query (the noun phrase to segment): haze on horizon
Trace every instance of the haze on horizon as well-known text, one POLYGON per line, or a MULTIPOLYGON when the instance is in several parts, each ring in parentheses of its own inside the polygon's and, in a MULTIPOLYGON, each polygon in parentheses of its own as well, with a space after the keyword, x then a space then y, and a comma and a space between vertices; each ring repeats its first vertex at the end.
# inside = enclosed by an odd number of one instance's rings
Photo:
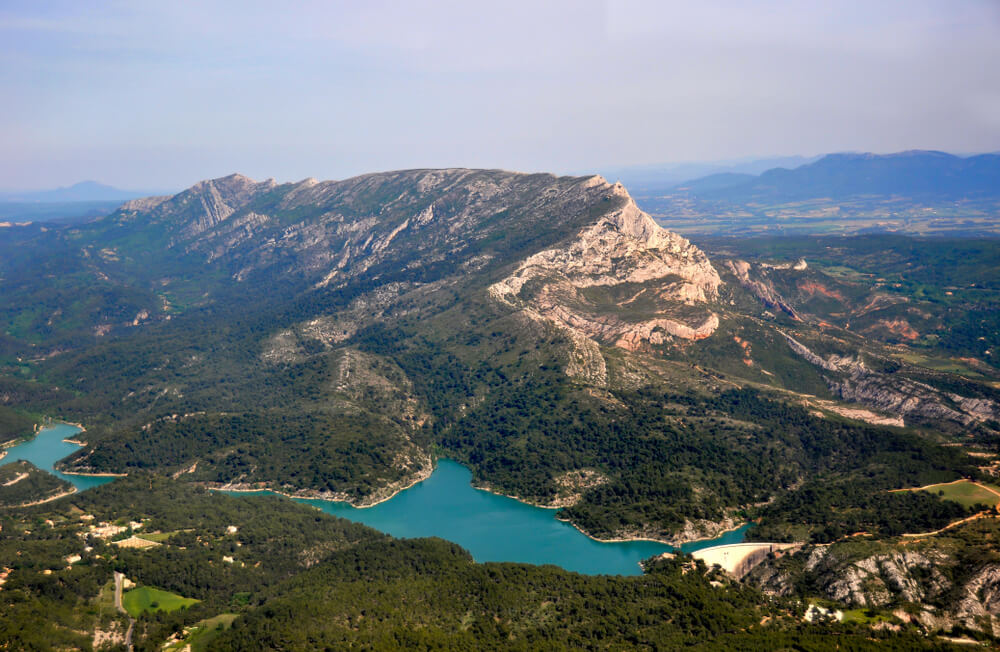
POLYGON ((91 178, 123 188, 175 188, 236 171, 261 179, 342 178, 369 171, 417 167, 484 167, 576 173, 608 167, 853 150, 887 152, 918 148, 970 153, 1000 150, 1000 3, 993 0, 894 0, 803 3, 791 0, 688 3, 641 0, 515 2, 504 5, 463 2, 304 3, 283 11, 266 2, 84 3, 7 0, 0 13, 0 189, 52 188, 91 178))

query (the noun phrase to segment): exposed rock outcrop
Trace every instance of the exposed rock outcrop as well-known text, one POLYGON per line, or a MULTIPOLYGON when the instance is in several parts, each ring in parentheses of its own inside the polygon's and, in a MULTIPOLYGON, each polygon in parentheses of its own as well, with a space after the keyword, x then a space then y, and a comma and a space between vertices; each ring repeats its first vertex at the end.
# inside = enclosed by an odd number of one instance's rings
POLYGON ((595 223, 584 228, 566 243, 537 253, 526 259, 513 274, 488 288, 491 296, 509 306, 528 308, 535 314, 575 333, 630 350, 638 350, 665 344, 673 339, 696 340, 710 336, 719 325, 719 319, 705 304, 717 297, 721 280, 704 253, 685 239, 660 227, 638 207, 620 184, 609 185, 598 176, 590 181, 592 187, 604 187, 609 196, 622 200, 621 208, 603 216, 595 223))
POLYGON ((833 354, 820 356, 791 336, 783 333, 785 339, 792 350, 812 364, 830 373, 824 376, 830 389, 843 400, 863 404, 884 412, 900 415, 906 420, 921 419, 950 422, 966 426, 988 420, 1000 418, 1000 405, 989 399, 964 397, 957 394, 943 392, 929 385, 895 374, 877 372, 866 367, 863 360, 858 357, 833 354))
POLYGON ((565 373, 572 378, 577 378, 587 384, 602 387, 607 385, 608 378, 607 367, 599 346, 596 342, 583 334, 571 329, 566 329, 571 345, 568 364, 565 369, 565 373))
POLYGON ((962 586, 961 597, 956 609, 956 614, 968 628, 985 629, 985 624, 989 625, 989 633, 995 636, 1000 636, 1000 564, 988 564, 980 569, 962 586))
MULTIPOLYGON (((794 308, 777 291, 772 284, 761 278, 755 278, 750 274, 753 270, 751 263, 741 260, 726 260, 726 266, 736 277, 741 285, 759 299, 768 307, 774 310, 780 310, 796 320, 802 320, 794 308)), ((774 267, 778 269, 787 269, 802 270, 806 268, 804 259, 801 266, 797 263, 793 266, 785 267, 774 267)))
POLYGON ((891 609, 905 603, 924 605, 913 618, 928 630, 950 629, 958 624, 996 636, 1000 631, 1000 563, 986 561, 970 566, 967 561, 967 552, 961 545, 983 545, 978 557, 996 559, 989 539, 977 544, 975 538, 960 545, 953 541, 926 540, 914 549, 912 543, 876 543, 861 545, 847 541, 840 543, 807 548, 796 561, 776 559, 766 561, 750 573, 746 581, 772 594, 785 596, 797 594, 803 585, 813 587, 818 596, 835 601, 848 608, 891 609))

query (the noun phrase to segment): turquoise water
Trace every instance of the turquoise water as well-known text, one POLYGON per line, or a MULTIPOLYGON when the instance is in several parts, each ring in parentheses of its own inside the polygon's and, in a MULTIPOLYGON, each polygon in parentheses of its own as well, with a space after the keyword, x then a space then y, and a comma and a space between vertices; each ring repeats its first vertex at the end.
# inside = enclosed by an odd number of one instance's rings
MULTIPOLYGON (((457 543, 470 552, 476 561, 502 561, 557 565, 568 570, 591 574, 637 575, 641 573, 638 561, 674 549, 664 543, 639 541, 603 543, 591 539, 570 525, 555 518, 555 510, 544 509, 473 488, 469 470, 457 462, 442 459, 428 479, 373 507, 355 508, 346 503, 321 500, 295 499, 331 514, 364 524, 396 537, 438 537, 457 543)), ((55 463, 79 448, 62 440, 79 434, 80 428, 67 424, 56 424, 42 429, 34 439, 10 448, 0 464, 25 459, 71 483, 80 491, 111 481, 115 478, 61 474, 53 468, 55 463)), ((686 544, 680 548, 687 552, 710 546, 742 542, 749 524, 715 539, 686 544)))
POLYGON ((36 436, 31 440, 6 449, 8 454, 0 460, 0 466, 22 459, 29 461, 39 468, 50 472, 58 477, 71 483, 80 491, 109 482, 114 477, 100 477, 63 474, 54 469, 54 465, 57 461, 69 455, 80 448, 80 446, 63 441, 64 438, 72 438, 82 431, 78 426, 60 423, 42 428, 36 436))
MULTIPOLYGON (((470 552, 476 561, 503 561, 557 565, 568 570, 589 574, 637 575, 642 572, 637 562, 674 548, 658 542, 640 541, 604 543, 593 540, 570 525, 555 518, 555 510, 544 509, 471 487, 471 472, 459 463, 449 460, 440 460, 430 478, 398 494, 389 500, 369 508, 356 508, 342 502, 308 499, 297 500, 317 507, 327 513, 365 524, 396 537, 438 537, 457 543, 470 552)), ((743 541, 748 525, 714 540, 697 542, 681 546, 687 552, 706 547, 743 541)))

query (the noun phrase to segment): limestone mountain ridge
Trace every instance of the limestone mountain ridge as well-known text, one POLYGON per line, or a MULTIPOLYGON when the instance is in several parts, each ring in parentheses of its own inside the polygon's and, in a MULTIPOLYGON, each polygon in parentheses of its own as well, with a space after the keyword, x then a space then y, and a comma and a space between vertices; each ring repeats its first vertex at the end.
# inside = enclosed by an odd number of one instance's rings
MULTIPOLYGON (((892 364, 887 335, 907 332, 930 307, 882 292, 866 295, 796 255, 752 264, 735 255, 714 254, 657 224, 620 185, 598 176, 569 177, 490 170, 444 169, 376 173, 340 181, 260 182, 238 175, 202 182, 177 195, 134 200, 95 223, 45 231, 17 230, 0 247, 0 290, 10 326, 2 342, 14 367, 36 379, 56 379, 60 407, 87 425, 88 445, 65 463, 76 471, 122 472, 151 467, 217 486, 264 486, 302 495, 337 495, 362 503, 429 472, 436 449, 469 463, 477 482, 542 505, 561 500, 559 478, 595 473, 608 481, 579 493, 568 517, 587 531, 606 538, 640 532, 661 538, 706 534, 748 505, 762 505, 826 463, 797 431, 772 445, 742 406, 756 391, 826 422, 816 428, 885 426, 990 430, 996 394, 984 383, 892 364), (666 501, 627 492, 656 478, 666 501), (903 411, 887 392, 895 387, 921 394, 903 411), (628 495, 640 506, 620 523, 613 503, 628 495), (864 363, 865 373, 823 366, 839 360, 864 363), (646 450, 672 468, 668 474, 647 466, 646 450), (763 454, 775 468, 744 467, 763 454)), ((22 397, 29 388, 15 383, 0 396, 22 397)))
POLYGON ((662 228, 638 208, 622 184, 611 184, 599 176, 573 178, 473 170, 417 170, 367 175, 344 181, 256 182, 239 174, 202 182, 171 198, 156 197, 128 202, 108 219, 123 227, 163 227, 166 250, 180 250, 209 264, 221 264, 236 282, 273 275, 307 281, 314 289, 343 287, 362 277, 405 277, 407 283, 440 281, 451 272, 474 273, 515 264, 516 271, 488 288, 493 298, 518 306, 578 335, 630 349, 661 345, 673 338, 693 340, 709 336, 718 326, 718 318, 706 305, 718 296, 719 276, 703 252, 685 239, 662 228), (506 252, 485 243, 510 238, 512 233, 523 234, 524 244, 506 252), (615 307, 643 306, 634 320, 614 315, 615 307), (518 296, 538 286, 531 296, 518 296))

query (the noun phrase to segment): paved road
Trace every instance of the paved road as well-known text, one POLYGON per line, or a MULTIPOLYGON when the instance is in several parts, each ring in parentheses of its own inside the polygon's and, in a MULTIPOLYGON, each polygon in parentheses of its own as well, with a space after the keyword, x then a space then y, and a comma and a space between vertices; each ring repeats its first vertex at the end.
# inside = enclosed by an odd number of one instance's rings
POLYGON ((115 585, 114 588, 114 603, 117 610, 121 613, 125 614, 126 612, 121 602, 122 594, 122 588, 124 575, 122 573, 115 571, 114 576, 115 585))
MULTIPOLYGON (((114 576, 115 585, 114 590, 114 601, 116 609, 123 614, 128 615, 122 604, 122 592, 124 576, 122 573, 115 571, 114 576)), ((129 616, 129 626, 126 635, 125 643, 129 652, 133 652, 132 637, 135 623, 135 619, 129 616)))

